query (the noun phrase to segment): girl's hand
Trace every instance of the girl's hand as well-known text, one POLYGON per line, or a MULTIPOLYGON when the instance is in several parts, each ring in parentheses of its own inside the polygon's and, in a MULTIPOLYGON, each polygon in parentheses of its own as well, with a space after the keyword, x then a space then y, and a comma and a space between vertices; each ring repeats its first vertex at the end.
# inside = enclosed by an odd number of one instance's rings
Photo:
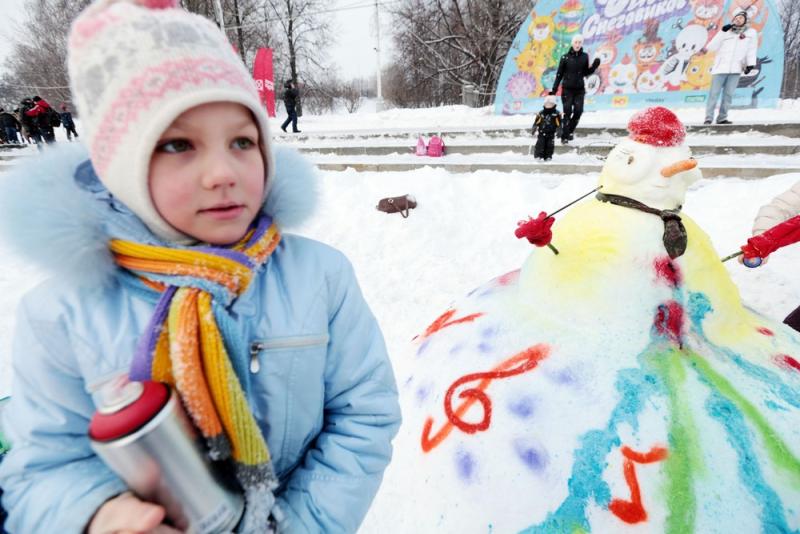
POLYGON ((137 534, 141 533, 156 534, 174 534, 182 532, 163 524, 166 512, 162 506, 142 501, 136 497, 129 491, 105 502, 97 511, 86 529, 86 534, 137 534))

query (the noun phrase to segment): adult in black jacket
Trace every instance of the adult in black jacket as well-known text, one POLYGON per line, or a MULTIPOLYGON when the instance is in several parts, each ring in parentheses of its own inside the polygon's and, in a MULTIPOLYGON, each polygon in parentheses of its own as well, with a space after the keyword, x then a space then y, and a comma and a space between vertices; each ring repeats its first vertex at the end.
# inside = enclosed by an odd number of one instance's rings
POLYGON ((585 89, 584 78, 594 73, 600 63, 599 58, 595 58, 590 66, 588 54, 582 50, 583 40, 582 35, 578 34, 572 38, 572 45, 569 51, 561 57, 553 88, 550 94, 553 95, 558 91, 559 85, 562 85, 562 99, 564 123, 562 129, 562 143, 566 143, 573 138, 573 133, 579 121, 583 111, 585 89))
POLYGON ((286 111, 288 115, 281 128, 286 133, 286 128, 291 121, 292 124, 292 129, 293 133, 298 133, 300 132, 297 127, 297 120, 296 105, 298 96, 298 92, 292 80, 288 80, 284 83, 285 91, 283 97, 286 111))

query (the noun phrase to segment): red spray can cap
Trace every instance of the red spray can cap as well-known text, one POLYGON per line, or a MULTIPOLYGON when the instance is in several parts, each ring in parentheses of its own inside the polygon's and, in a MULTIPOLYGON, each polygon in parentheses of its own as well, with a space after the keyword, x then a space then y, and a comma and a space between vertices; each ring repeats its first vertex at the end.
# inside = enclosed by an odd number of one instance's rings
POLYGON ((101 404, 91 420, 89 427, 89 437, 93 440, 99 442, 109 442, 117 440, 136 432, 150 421, 164 408, 170 397, 170 391, 165 384, 153 381, 130 382, 125 379, 106 386, 101 393, 101 404))

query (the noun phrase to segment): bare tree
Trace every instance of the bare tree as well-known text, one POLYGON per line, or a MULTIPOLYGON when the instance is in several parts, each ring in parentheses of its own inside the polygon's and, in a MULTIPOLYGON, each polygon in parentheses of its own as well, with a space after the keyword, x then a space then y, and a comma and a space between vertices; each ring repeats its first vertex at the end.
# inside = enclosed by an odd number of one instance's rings
MULTIPOLYGON (((307 103, 313 105, 311 99, 320 99, 322 108, 328 106, 322 102, 335 97, 335 85, 330 78, 327 67, 328 56, 326 51, 332 42, 331 30, 327 18, 320 12, 327 6, 322 0, 265 0, 281 31, 282 39, 287 56, 288 68, 286 79, 291 79, 307 103)), ((301 100, 299 101, 297 111, 302 114, 301 100)))
POLYGON ((481 106, 490 103, 506 56, 516 32, 529 13, 531 0, 405 0, 394 12, 396 63, 412 72, 408 76, 417 90, 433 90, 437 103, 459 102, 462 85, 471 84, 478 88, 481 106))
POLYGON ((23 98, 38 95, 52 102, 70 102, 70 96, 66 64, 67 42, 67 30, 71 22, 91 0, 72 1, 68 0, 38 0, 27 5, 24 21, 17 30, 12 42, 12 50, 5 64, 5 74, 0 81, 0 87, 7 105, 18 103, 23 98))
POLYGON ((352 114, 359 109, 363 101, 363 96, 359 86, 360 85, 356 79, 350 82, 341 84, 339 90, 339 98, 348 112, 352 114))
POLYGON ((784 37, 784 53, 785 57, 784 72, 781 94, 782 98, 796 98, 800 96, 800 2, 793 0, 788 0, 783 2, 780 8, 782 28, 784 37))

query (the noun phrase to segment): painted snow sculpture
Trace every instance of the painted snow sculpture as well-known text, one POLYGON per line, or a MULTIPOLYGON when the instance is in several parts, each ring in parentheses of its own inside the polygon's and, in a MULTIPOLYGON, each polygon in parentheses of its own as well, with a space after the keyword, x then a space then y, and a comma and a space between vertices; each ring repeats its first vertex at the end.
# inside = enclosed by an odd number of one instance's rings
POLYGON ((687 187, 701 176, 684 141, 684 125, 666 108, 648 108, 629 122, 630 135, 611 151, 599 178, 600 193, 570 208, 556 223, 544 214, 525 222, 521 233, 538 246, 550 244, 559 252, 537 247, 519 271, 508 273, 477 289, 436 319, 416 340, 419 345, 409 374, 399 376, 405 421, 376 514, 401 531, 571 533, 667 532, 672 533, 795 532, 800 528, 800 336, 783 325, 746 309, 709 238, 681 209, 687 187))

